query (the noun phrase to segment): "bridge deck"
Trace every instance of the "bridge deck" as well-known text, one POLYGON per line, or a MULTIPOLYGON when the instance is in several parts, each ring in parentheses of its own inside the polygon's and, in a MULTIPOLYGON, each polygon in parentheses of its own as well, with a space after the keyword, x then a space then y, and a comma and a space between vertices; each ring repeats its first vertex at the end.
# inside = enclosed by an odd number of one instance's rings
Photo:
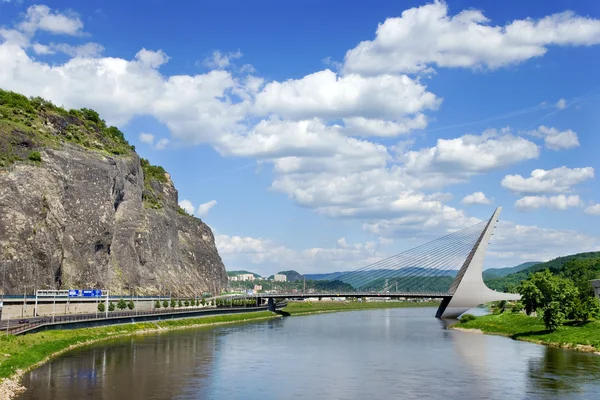
POLYGON ((357 298, 368 297, 380 297, 403 298, 440 298, 440 299, 453 297, 450 293, 446 293, 438 292, 434 293, 416 292, 322 292, 318 293, 272 293, 268 294, 264 293, 249 295, 244 297, 259 298, 308 298, 331 297, 353 297, 357 298))

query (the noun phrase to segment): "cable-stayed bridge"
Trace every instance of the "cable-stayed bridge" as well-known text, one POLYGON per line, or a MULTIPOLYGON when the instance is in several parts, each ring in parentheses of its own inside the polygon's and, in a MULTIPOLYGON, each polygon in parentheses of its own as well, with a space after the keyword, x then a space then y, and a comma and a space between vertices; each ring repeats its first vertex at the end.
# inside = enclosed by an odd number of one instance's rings
POLYGON ((381 296, 399 298, 442 298, 436 317, 441 318, 455 318, 469 309, 490 301, 507 300, 517 300, 521 297, 517 294, 497 292, 486 287, 483 281, 482 270, 485 253, 502 208, 497 208, 490 219, 479 223, 356 270, 339 275, 336 280, 344 284, 345 289, 337 292, 303 293, 280 293, 258 294, 254 296, 258 299, 268 299, 269 304, 273 306, 275 298, 288 298, 327 297, 335 296, 344 297, 374 297, 381 296))

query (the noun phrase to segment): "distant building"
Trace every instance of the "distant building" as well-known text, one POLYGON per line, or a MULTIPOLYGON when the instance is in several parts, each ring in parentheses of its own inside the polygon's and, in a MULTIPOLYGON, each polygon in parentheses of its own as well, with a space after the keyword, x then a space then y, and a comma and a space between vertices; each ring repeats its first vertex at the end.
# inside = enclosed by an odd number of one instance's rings
POLYGON ((262 289, 262 285, 254 285, 254 290, 255 292, 263 290, 262 289))
POLYGON ((592 286, 594 289, 595 294, 600 297, 600 279, 596 280, 592 280, 591 282, 592 286))
POLYGON ((242 274, 238 275, 238 280, 241 281, 254 281, 255 279, 254 275, 252 274, 242 274))
POLYGON ((228 277, 229 281, 238 281, 238 276, 230 276, 228 277))
POLYGON ((287 280, 287 276, 283 274, 275 274, 274 277, 274 281, 277 282, 286 282, 287 280))

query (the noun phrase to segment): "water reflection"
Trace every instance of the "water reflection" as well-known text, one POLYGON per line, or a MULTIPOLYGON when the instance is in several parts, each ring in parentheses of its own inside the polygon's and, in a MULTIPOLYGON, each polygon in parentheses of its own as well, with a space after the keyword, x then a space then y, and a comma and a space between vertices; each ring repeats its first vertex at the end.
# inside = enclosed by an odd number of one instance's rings
POLYGON ((334 399, 396 398, 403 399, 556 399, 600 398, 600 357, 544 347, 499 337, 472 334, 447 330, 442 322, 432 317, 436 309, 389 309, 277 319, 266 322, 199 330, 190 330, 104 343, 75 351, 50 363, 27 375, 24 382, 28 389, 19 399, 179 399, 334 399))

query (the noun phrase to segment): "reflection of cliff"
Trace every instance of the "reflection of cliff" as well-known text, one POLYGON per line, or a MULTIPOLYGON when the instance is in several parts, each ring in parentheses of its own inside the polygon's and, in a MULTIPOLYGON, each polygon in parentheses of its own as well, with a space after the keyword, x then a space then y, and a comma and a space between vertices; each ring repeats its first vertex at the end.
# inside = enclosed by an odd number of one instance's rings
POLYGON ((201 391, 205 386, 202 381, 210 375, 213 362, 216 331, 201 331, 195 330, 148 337, 137 337, 96 345, 91 348, 77 350, 37 369, 25 376, 23 383, 28 390, 17 399, 24 400, 83 399, 123 400, 152 399, 171 399, 182 395, 182 390, 194 388, 196 394, 191 397, 203 398, 201 391), (189 380, 199 381, 192 385, 189 380), (73 397, 74 392, 79 396, 73 397))

